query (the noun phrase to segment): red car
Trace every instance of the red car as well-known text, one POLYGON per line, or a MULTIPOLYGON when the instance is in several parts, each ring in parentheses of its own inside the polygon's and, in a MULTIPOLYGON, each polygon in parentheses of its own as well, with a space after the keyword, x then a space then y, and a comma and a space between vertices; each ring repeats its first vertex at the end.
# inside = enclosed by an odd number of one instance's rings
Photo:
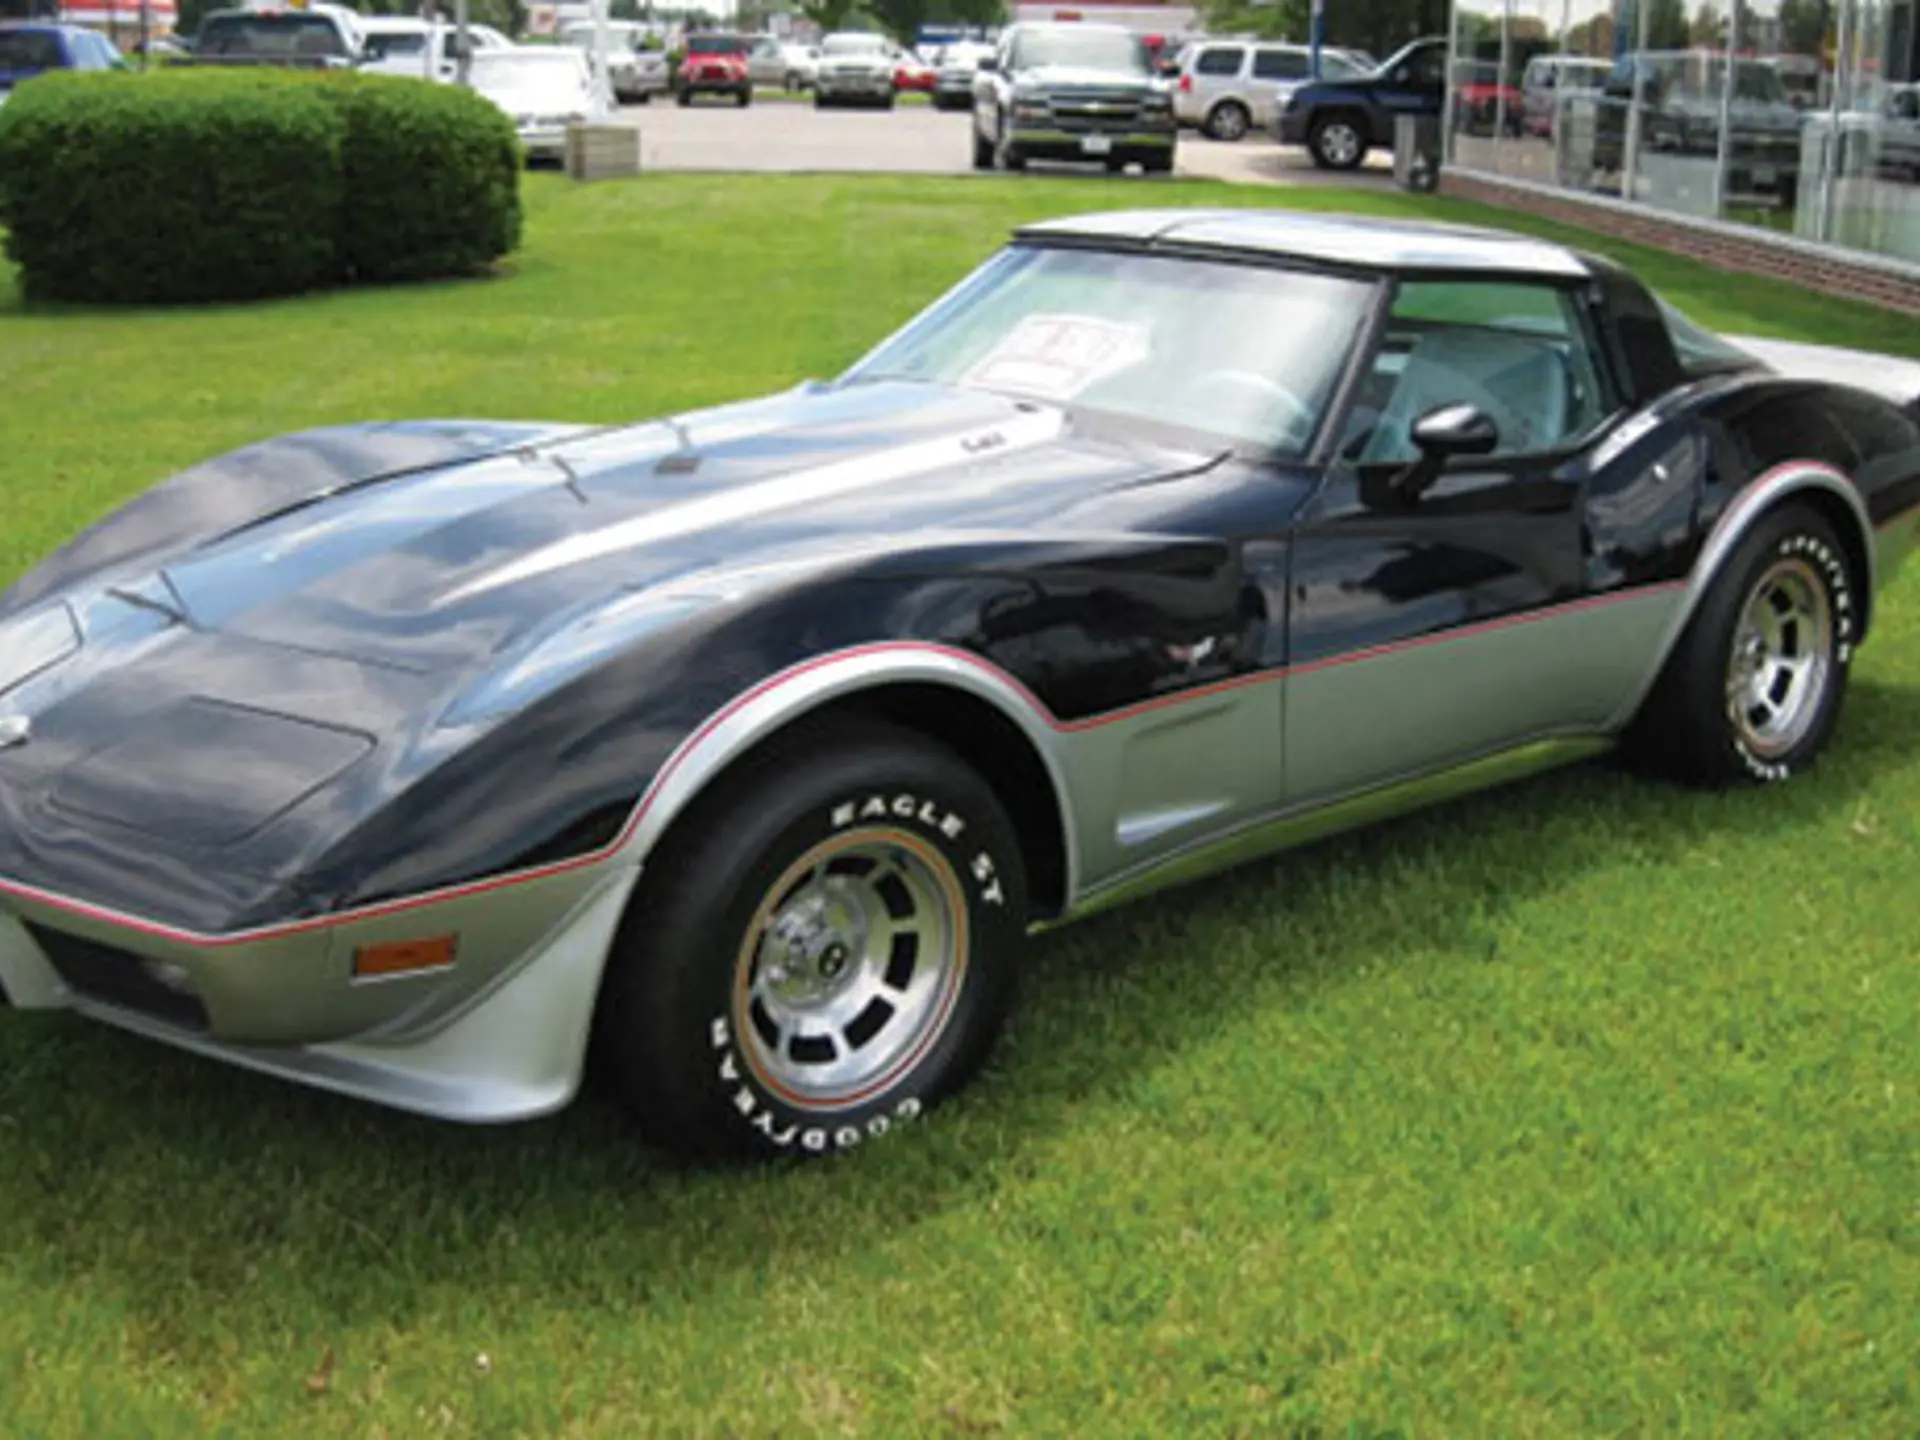
POLYGON ((1454 123, 1457 129, 1492 136, 1497 126, 1504 126, 1504 134, 1521 134, 1524 115, 1524 97, 1519 88, 1502 79, 1500 67, 1495 63, 1459 61, 1454 66, 1454 123))
POLYGON ((894 88, 898 93, 915 92, 931 93, 936 88, 937 70, 910 54, 902 54, 897 60, 894 75, 894 88))
POLYGON ((752 103, 752 85, 747 61, 748 43, 744 36, 728 33, 689 34, 684 55, 675 76, 674 86, 678 104, 688 106, 697 94, 731 95, 742 108, 752 103))

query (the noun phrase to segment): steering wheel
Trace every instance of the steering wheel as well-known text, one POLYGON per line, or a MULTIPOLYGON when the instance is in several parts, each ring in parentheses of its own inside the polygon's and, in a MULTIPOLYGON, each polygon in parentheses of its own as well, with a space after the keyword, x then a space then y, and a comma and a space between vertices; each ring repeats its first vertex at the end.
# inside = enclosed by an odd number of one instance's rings
POLYGON ((1318 420, 1314 412, 1294 391, 1269 377, 1246 369, 1223 367, 1201 372, 1193 382, 1194 388, 1204 393, 1219 384, 1256 392, 1263 403, 1271 405, 1277 403, 1285 412, 1283 423, 1287 435, 1305 437, 1310 435, 1318 420))

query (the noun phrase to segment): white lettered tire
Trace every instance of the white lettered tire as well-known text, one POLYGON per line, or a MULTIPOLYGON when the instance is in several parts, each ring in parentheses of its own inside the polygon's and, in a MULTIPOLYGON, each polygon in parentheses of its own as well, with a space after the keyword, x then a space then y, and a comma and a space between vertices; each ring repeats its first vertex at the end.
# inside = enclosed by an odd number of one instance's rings
POLYGON ((1862 615, 1859 585, 1832 525, 1811 506, 1790 502, 1763 516, 1730 555, 1700 603, 1627 738, 1642 763, 1691 783, 1713 786, 1745 782, 1777 783, 1791 778, 1813 763, 1837 725, 1862 615))
POLYGON ((819 1155, 859 1148, 920 1117, 971 1077, 985 1057, 1006 1013, 1028 914, 1024 870, 1015 833, 993 791, 949 750, 923 737, 852 716, 793 733, 728 773, 656 851, 610 958, 595 1027, 599 1057, 650 1140, 695 1155, 819 1155))

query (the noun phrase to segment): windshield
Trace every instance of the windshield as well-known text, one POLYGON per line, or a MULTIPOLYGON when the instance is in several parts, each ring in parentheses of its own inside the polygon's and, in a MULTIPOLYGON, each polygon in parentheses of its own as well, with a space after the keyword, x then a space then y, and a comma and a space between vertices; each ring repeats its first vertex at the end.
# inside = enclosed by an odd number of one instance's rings
POLYGON ((363 49, 363 57, 370 62, 397 57, 422 55, 426 47, 426 36, 422 33, 384 33, 374 32, 367 35, 363 49))
POLYGON ((239 14, 210 17, 202 26, 196 53, 217 56, 344 56, 350 53, 339 29, 326 17, 300 14, 239 14))
POLYGON ((481 51, 470 57, 470 81, 475 88, 491 92, 536 90, 556 95, 565 92, 585 92, 588 81, 585 59, 572 49, 556 49, 546 52, 531 50, 509 52, 481 51))
POLYGON ((1137 37, 1121 31, 1062 27, 1058 29, 1036 30, 1020 34, 1016 42, 1014 64, 1019 68, 1055 66, 1148 73, 1148 63, 1145 48, 1137 37))
POLYGON ((864 34, 834 35, 827 37, 822 46, 822 52, 829 55, 878 53, 884 49, 884 42, 881 36, 864 34))
POLYGON ((689 37, 686 43, 687 53, 691 55, 744 54, 747 48, 745 41, 738 36, 726 35, 697 35, 689 37))
POLYGON ((16 74, 60 68, 64 61, 58 38, 52 33, 36 31, 0 32, 0 73, 12 72, 16 74))
POLYGON ((953 293, 880 347, 844 377, 847 382, 888 379, 929 381, 1050 401, 1119 417, 1154 421, 1284 454, 1303 454, 1319 425, 1368 308, 1373 286, 1368 282, 1279 269, 1161 257, 1016 246, 995 257, 953 293))

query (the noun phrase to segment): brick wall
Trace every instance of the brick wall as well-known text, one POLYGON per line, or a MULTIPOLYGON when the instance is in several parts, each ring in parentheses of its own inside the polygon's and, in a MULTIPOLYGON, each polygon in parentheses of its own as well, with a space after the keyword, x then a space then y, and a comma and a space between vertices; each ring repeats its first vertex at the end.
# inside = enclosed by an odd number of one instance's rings
POLYGON ((1815 251, 1770 240, 1763 232, 1736 234, 1635 207, 1593 202, 1576 194, 1508 184, 1485 177, 1442 170, 1440 193, 1507 208, 1697 259, 1715 266, 1788 281, 1812 289, 1920 316, 1920 276, 1909 276, 1850 259, 1844 251, 1815 251))

